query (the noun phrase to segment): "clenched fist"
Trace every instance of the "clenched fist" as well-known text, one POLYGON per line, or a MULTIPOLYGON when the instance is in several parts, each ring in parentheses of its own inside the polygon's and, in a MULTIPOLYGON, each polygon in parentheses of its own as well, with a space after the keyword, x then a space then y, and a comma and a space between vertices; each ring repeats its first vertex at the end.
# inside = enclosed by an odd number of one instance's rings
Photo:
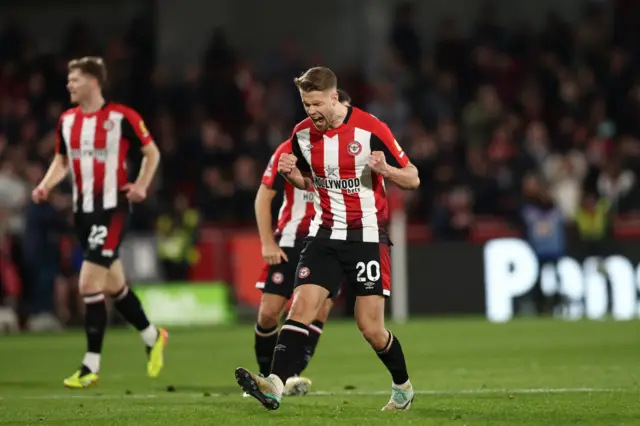
POLYGON ((370 153, 369 162, 369 166, 373 172, 383 177, 387 177, 389 170, 389 166, 386 161, 383 151, 374 151, 370 153))
POLYGON ((38 204, 47 200, 49 193, 48 189, 46 187, 42 186, 37 186, 32 192, 32 199, 35 204, 38 204))
POLYGON ((296 167, 297 157, 292 154, 284 154, 280 156, 278 164, 278 172, 289 175, 296 167))
POLYGON ((126 196, 130 201, 138 203, 146 199, 147 193, 146 189, 140 185, 136 183, 127 183, 123 188, 124 191, 126 191, 126 196))

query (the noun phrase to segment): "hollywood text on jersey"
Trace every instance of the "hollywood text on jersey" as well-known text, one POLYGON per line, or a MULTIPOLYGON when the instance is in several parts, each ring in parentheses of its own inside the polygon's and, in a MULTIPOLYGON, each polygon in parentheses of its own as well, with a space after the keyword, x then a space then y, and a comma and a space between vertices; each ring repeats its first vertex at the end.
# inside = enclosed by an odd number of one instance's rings
POLYGON ((343 190, 350 194, 359 193, 361 189, 361 182, 360 178, 338 179, 328 179, 316 176, 314 178, 314 183, 316 187, 325 189, 334 190, 343 190))

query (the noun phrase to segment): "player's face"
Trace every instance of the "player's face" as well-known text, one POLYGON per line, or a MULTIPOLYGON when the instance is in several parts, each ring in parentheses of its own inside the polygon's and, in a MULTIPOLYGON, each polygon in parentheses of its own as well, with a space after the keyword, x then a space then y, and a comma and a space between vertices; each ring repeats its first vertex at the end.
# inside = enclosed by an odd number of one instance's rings
POLYGON ((81 71, 76 69, 69 72, 67 88, 70 94, 71 102, 74 103, 80 103, 82 100, 87 99, 95 86, 95 79, 82 73, 81 71))
POLYGON ((307 114, 312 120, 316 128, 320 131, 325 131, 329 129, 331 121, 334 115, 333 110, 337 103, 338 95, 335 90, 324 91, 300 92, 303 105, 307 114))

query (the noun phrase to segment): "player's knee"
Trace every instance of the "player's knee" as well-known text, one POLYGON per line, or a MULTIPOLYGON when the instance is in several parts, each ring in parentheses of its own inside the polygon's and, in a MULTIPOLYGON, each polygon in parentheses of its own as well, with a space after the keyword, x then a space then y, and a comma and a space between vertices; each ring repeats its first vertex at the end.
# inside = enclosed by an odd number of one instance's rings
POLYGON ((108 274, 108 269, 97 264, 86 262, 84 262, 80 273, 78 285, 80 295, 90 295, 103 292, 105 291, 108 274))
POLYGON ((371 321, 359 319, 357 322, 360 330, 362 334, 365 339, 373 348, 377 350, 385 347, 388 337, 388 332, 382 323, 378 321, 371 321))
POLYGON ((275 307, 271 306, 266 306, 262 305, 259 310, 257 322, 259 326, 266 329, 276 328, 279 322, 281 314, 281 310, 275 307))
POLYGON ((288 316, 289 319, 309 325, 316 317, 322 304, 327 296, 327 291, 319 286, 313 285, 306 285, 297 288, 294 294, 294 298, 292 306, 288 316))
POLYGON ((288 319, 309 325, 315 317, 315 311, 311 311, 311 305, 303 301, 299 300, 297 303, 294 301, 287 317, 288 319))
POLYGON ((287 302, 288 298, 280 295, 268 293, 264 293, 260 303, 257 322, 260 327, 265 328, 272 328, 277 326, 281 317, 287 302))
POLYGON ((386 329, 378 327, 371 327, 363 326, 365 327, 360 327, 360 331, 365 339, 375 350, 379 350, 385 347, 389 335, 386 329))
POLYGON ((333 306, 333 302, 331 299, 327 299, 322 306, 322 307, 319 312, 315 319, 323 323, 325 323, 328 319, 328 317, 333 306))
POLYGON ((79 283, 79 293, 82 295, 90 295, 103 292, 104 291, 104 287, 94 282, 82 280, 80 280, 79 283))
POLYGON ((111 266, 108 273, 105 284, 104 291, 107 294, 112 296, 121 294, 126 285, 126 281, 123 270, 122 265, 120 261, 115 261, 111 266))

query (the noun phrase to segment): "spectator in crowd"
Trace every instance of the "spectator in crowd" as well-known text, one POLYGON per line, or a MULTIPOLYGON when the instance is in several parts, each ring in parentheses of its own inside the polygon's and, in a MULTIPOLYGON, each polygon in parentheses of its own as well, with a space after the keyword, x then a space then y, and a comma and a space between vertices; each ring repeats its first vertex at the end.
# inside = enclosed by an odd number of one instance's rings
POLYGON ((469 189, 465 187, 457 187, 447 194, 445 196, 443 205, 436 210, 435 217, 433 218, 434 232, 438 239, 448 241, 463 241, 468 239, 473 225, 474 218, 471 193, 469 189))
POLYGON ((190 208, 188 199, 182 195, 175 197, 175 202, 170 212, 159 217, 157 228, 159 241, 158 246, 159 256, 167 279, 171 281, 187 281, 189 276, 189 267, 198 260, 198 252, 195 246, 199 219, 199 213, 194 209, 190 208))
POLYGON ((610 240, 610 224, 611 202, 605 198, 599 198, 598 195, 592 192, 585 192, 582 196, 576 212, 574 224, 575 230, 583 248, 583 254, 585 258, 592 256, 604 257, 611 251, 610 240))
POLYGON ((24 264, 28 271, 25 276, 25 291, 29 314, 28 330, 35 331, 58 330, 61 326, 56 316, 56 310, 54 304, 55 285, 61 269, 61 259, 60 244, 61 236, 67 231, 69 224, 66 218, 70 203, 69 197, 55 190, 51 195, 49 203, 39 204, 29 203, 26 210, 26 229, 23 239, 24 264))
MULTIPOLYGON (((523 302, 532 302, 538 314, 549 312, 554 306, 549 303, 556 304, 559 293, 556 279, 546 280, 545 270, 555 271, 556 262, 565 254, 566 247, 565 232, 565 220, 563 214, 555 204, 549 189, 539 175, 526 175, 523 185, 524 200, 521 212, 521 218, 526 238, 537 257, 542 270, 539 281, 535 287, 529 299, 523 302)), ((523 310, 529 308, 525 306, 523 310)))

